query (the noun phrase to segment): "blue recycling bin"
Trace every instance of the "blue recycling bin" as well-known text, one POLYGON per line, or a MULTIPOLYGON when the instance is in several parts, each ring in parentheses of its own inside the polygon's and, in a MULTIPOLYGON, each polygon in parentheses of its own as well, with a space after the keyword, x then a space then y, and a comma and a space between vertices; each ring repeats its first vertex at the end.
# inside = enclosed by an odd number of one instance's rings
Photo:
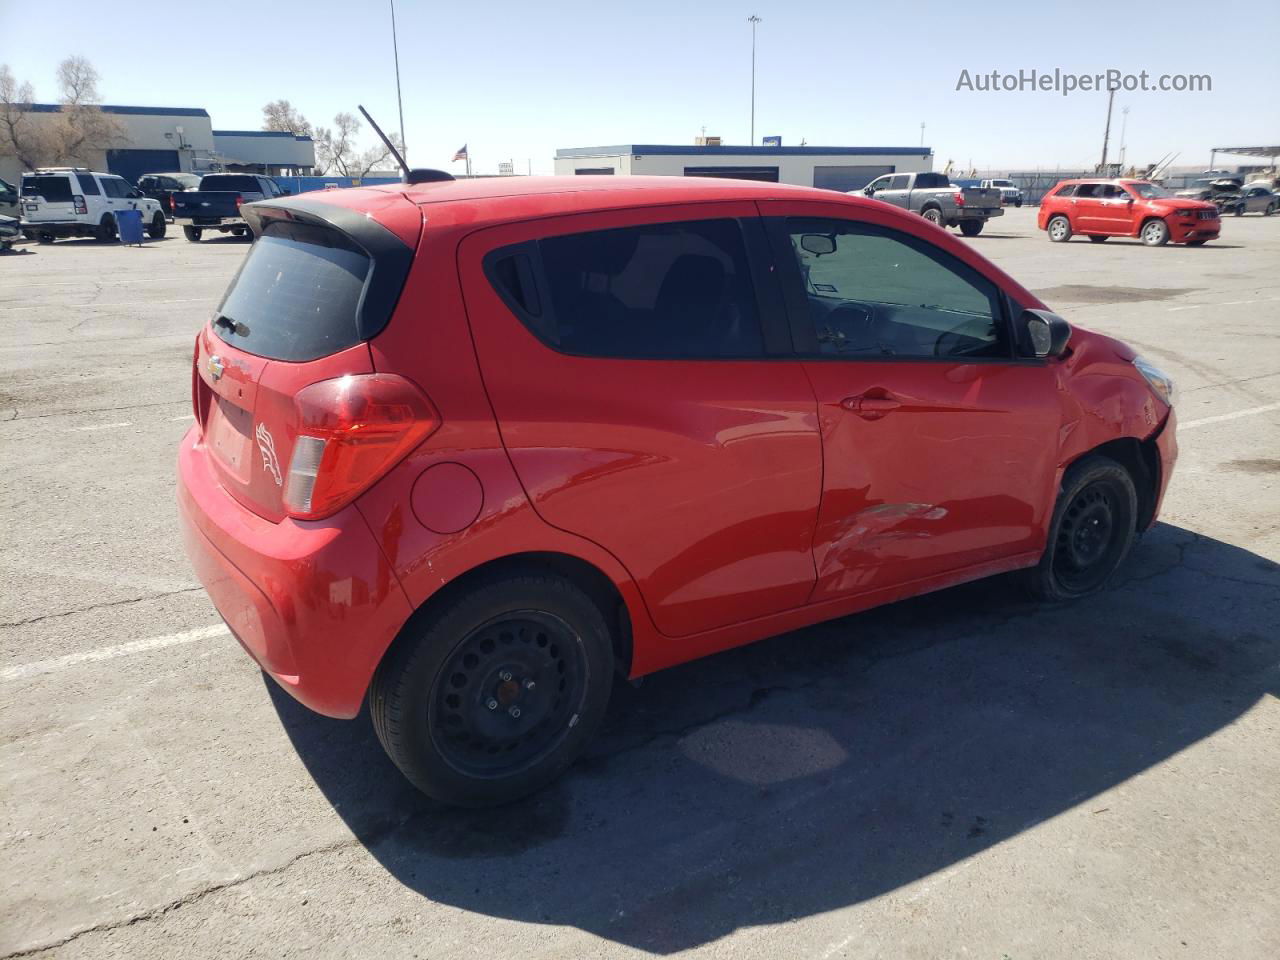
POLYGON ((116 211, 115 216, 120 244, 141 245, 143 241, 142 212, 134 209, 116 211))

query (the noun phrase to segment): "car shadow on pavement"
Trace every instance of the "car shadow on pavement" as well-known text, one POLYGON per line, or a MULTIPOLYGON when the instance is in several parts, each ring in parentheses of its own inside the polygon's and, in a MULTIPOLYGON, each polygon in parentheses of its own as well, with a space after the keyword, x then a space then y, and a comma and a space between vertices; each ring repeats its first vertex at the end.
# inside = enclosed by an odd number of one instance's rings
POLYGON ((712 941, 742 927, 783 922, 865 901, 937 872, 1077 806, 1224 728, 1267 695, 1280 695, 1280 565, 1242 549, 1162 523, 1146 536, 1116 583, 1101 595, 1073 604, 1043 607, 1021 599, 1009 577, 975 583, 795 632, 652 676, 640 688, 617 684, 606 731, 562 781, 522 804, 481 812, 442 809, 410 788, 382 753, 366 716, 349 723, 317 717, 267 681, 282 724, 318 786, 370 853, 400 883, 432 900, 490 916, 570 926, 649 952, 668 954, 712 941))

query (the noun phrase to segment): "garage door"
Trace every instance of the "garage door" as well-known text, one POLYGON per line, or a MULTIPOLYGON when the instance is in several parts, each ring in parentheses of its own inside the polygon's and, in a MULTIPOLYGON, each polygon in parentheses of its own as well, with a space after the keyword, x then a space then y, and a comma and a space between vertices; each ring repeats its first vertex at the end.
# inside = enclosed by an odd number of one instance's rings
POLYGON ((684 170, 684 176, 693 177, 726 178, 752 180, 770 182, 779 182, 779 168, 775 166, 720 166, 692 167, 686 166, 684 170))
POLYGON ((171 150, 120 149, 107 151, 107 172, 118 175, 135 184, 138 178, 146 173, 167 172, 175 172, 180 170, 178 152, 171 150))
POLYGON ((878 176, 895 172, 895 165, 842 165, 840 166, 815 166, 813 186, 821 188, 846 192, 861 189, 878 176))

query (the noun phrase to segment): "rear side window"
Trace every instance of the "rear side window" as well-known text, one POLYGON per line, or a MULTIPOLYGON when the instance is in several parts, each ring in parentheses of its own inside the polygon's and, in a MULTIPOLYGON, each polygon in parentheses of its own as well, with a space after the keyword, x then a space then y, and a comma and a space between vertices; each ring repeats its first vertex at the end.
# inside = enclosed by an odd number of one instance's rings
POLYGON ((515 250, 501 251, 490 260, 490 276, 501 293, 536 335, 560 351, 585 356, 621 358, 749 358, 763 355, 760 320, 742 234, 737 221, 728 219, 647 225, 547 238, 515 250))
POLYGON ((205 191, 242 192, 261 192, 260 185, 255 177, 247 175, 219 174, 204 177, 200 184, 200 190, 205 191))
POLYGON ((127 198, 130 191, 130 187, 123 179, 116 177, 104 177, 102 180, 102 187, 104 192, 107 197, 120 199, 127 198))
POLYGON ((308 224, 273 221, 251 248, 242 267, 219 308, 214 323, 215 333, 226 342, 258 356, 287 361, 306 361, 329 355, 360 342, 359 311, 372 264, 368 254, 336 231, 308 224))
POLYGON ((892 177, 888 184, 888 189, 899 190, 908 189, 910 182, 910 174, 900 174, 892 177))
POLYGON ((81 193, 86 196, 97 196, 101 193, 96 178, 90 173, 77 173, 76 177, 81 193))
POLYGON ((1072 184, 1068 184, 1057 189, 1052 195, 1056 197, 1072 197, 1075 193, 1076 185, 1072 184))
POLYGON ((945 174, 933 173, 920 173, 916 175, 915 188, 919 189, 942 188, 950 186, 950 180, 945 174))
POLYGON ((22 195, 32 197, 41 196, 48 202, 70 202, 73 195, 69 178, 64 175, 41 175, 27 176, 22 177, 22 195))

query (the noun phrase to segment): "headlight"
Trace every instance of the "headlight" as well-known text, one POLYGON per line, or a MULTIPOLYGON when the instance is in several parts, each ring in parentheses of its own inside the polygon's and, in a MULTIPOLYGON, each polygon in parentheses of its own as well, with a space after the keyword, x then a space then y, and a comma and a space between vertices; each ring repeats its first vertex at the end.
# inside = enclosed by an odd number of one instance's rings
POLYGON ((1136 357, 1133 362, 1135 367, 1141 374, 1156 394, 1169 406, 1173 406, 1175 390, 1173 380, 1158 368, 1141 357, 1136 357))

